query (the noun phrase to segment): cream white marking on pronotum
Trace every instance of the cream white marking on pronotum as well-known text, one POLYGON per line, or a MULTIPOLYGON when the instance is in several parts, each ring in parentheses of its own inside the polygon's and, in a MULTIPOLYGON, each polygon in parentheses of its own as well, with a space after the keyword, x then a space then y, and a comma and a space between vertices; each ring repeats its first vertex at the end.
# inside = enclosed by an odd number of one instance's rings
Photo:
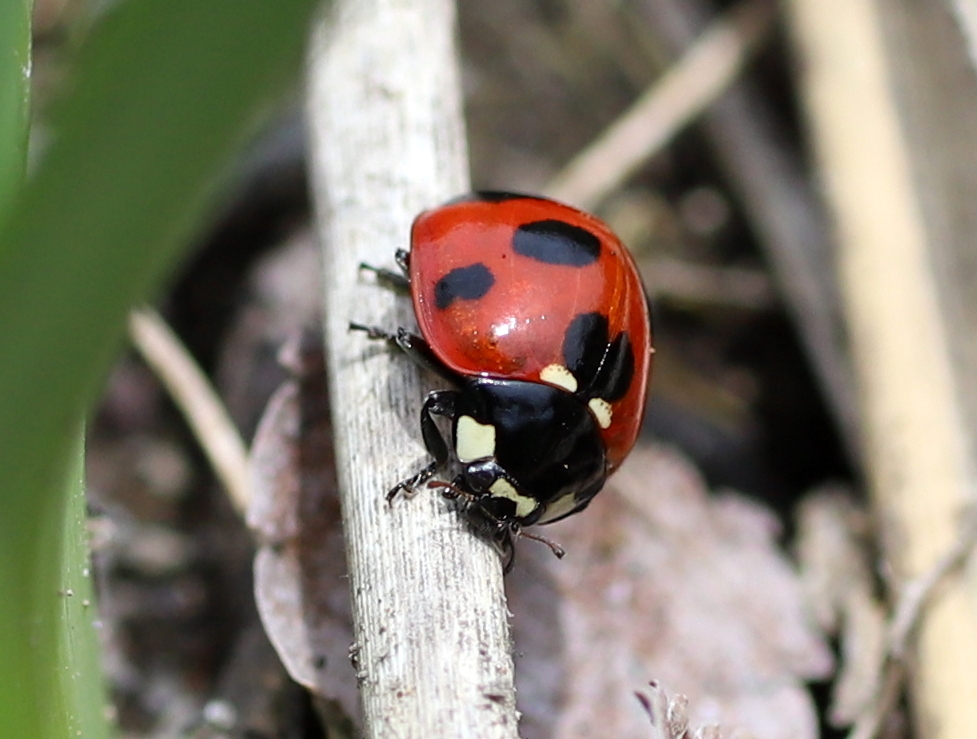
POLYGON ((528 515, 534 511, 538 504, 535 499, 521 495, 505 478, 497 478, 488 489, 492 496, 500 498, 504 498, 513 501, 516 505, 515 516, 520 518, 528 515))
POLYGON ((495 452, 496 436, 495 427, 489 424, 480 424, 473 417, 463 415, 458 418, 456 429, 456 453, 459 462, 465 463, 494 456, 495 452))
POLYGON ((577 502, 574 493, 569 493, 554 501, 548 505, 540 520, 536 523, 542 524, 556 519, 568 514, 577 508, 577 502))
POLYGON ((609 402, 601 398, 593 398, 587 403, 590 409, 596 418, 601 428, 606 429, 611 425, 612 419, 612 408, 609 402))
POLYGON ((539 376, 542 381, 561 387, 572 393, 576 392, 578 388, 578 383, 575 377, 567 367, 559 364, 550 364, 542 369, 539 376))

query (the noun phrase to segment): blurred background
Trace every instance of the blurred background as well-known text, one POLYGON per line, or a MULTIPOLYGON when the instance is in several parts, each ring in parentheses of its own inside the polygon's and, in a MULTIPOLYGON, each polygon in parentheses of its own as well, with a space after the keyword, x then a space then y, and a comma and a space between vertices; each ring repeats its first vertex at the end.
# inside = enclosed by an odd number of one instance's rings
MULTIPOLYGON (((838 283, 838 251, 850 232, 835 219, 840 205, 821 166, 834 158, 811 139, 831 121, 804 76, 832 38, 813 39, 813 12, 802 2, 679 0, 474 0, 458 4, 458 34, 472 175, 475 188, 552 193, 591 208, 609 223, 637 257, 652 301, 657 354, 642 444, 674 456, 706 497, 731 491, 765 514, 770 540, 784 562, 799 549, 799 507, 816 490, 830 488, 846 502, 867 568, 868 591, 886 613, 884 537, 867 504, 876 464, 856 375, 865 382, 845 312, 852 281, 838 283), (730 77, 687 115, 680 103, 659 103, 646 124, 669 131, 663 144, 636 151, 626 173, 598 193, 580 189, 569 167, 678 66, 718 28, 739 40, 741 59, 700 62, 730 77)), ((115 364, 88 433, 87 475, 104 659, 121 736, 311 737, 356 735, 355 682, 314 697, 290 678, 260 625, 253 598, 253 538, 219 485, 178 409, 137 352, 128 350, 115 364)), ((281 347, 305 332, 319 332, 320 280, 299 89, 235 166, 232 182, 200 238, 165 290, 157 307, 217 389, 245 439, 250 440, 271 394, 290 376, 277 360, 281 347)), ((948 0, 924 10, 907 1, 885 7, 868 25, 882 42, 894 128, 903 132, 917 226, 928 236, 926 263, 932 266, 953 372, 948 388, 962 414, 960 444, 970 450, 972 338, 971 244, 974 83, 964 15, 948 0)), ((72 54, 100 3, 81 0, 36 0, 34 66, 37 141, 43 142, 46 101, 60 89, 72 54)), ((795 671, 815 719, 795 735, 752 725, 755 736, 844 736, 860 711, 837 712, 838 666, 850 658, 837 631, 818 631, 820 667, 795 671)), ((556 726, 566 698, 544 665, 536 677, 523 670, 519 696, 545 695, 525 711, 525 737, 579 735, 556 726)), ((915 736, 906 703, 899 692, 884 705, 883 736, 915 736)), ((857 128, 860 112, 849 109, 845 124, 857 128)), ((532 554, 526 569, 550 567, 532 554)), ((892 318, 905 308, 892 295, 892 318)))

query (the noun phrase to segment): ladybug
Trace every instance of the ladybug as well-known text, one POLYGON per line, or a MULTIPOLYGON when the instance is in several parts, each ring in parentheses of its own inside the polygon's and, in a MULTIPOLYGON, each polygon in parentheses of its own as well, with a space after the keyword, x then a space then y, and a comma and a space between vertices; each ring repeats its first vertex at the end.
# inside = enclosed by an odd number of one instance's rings
POLYGON ((490 527, 511 552, 511 537, 526 526, 555 521, 584 509, 635 444, 644 413, 653 348, 648 301, 633 258, 604 222, 575 208, 541 197, 501 192, 476 192, 420 214, 412 225, 410 252, 396 252, 401 272, 364 266, 389 285, 410 291, 420 336, 401 328, 394 333, 354 323, 350 327, 399 347, 418 364, 440 375, 452 388, 429 393, 420 412, 421 434, 434 461, 390 491, 388 499, 424 484, 439 470, 454 476, 451 483, 435 483, 468 502, 467 509, 477 523, 490 527), (451 420, 451 439, 447 441, 433 419, 436 415, 451 420))

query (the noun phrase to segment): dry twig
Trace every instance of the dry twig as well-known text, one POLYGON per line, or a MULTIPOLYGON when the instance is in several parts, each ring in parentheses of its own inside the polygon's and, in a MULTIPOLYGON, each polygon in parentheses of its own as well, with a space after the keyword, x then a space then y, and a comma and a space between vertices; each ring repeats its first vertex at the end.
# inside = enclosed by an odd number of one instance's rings
MULTIPOLYGON (((898 94, 943 49, 915 35, 946 19, 945 10, 925 2, 894 6, 865 0, 793 0, 788 5, 804 73, 802 80, 810 127, 825 188, 834 209, 839 240, 838 264, 859 384, 866 452, 865 466, 886 555, 898 582, 909 582, 938 570, 945 555, 959 541, 958 512, 974 500, 973 418, 966 418, 969 380, 956 373, 963 347, 971 340, 973 323, 953 325, 946 296, 972 294, 972 286, 955 283, 973 250, 969 232, 961 234, 947 227, 945 204, 954 197, 956 209, 972 210, 972 178, 967 191, 952 187, 959 163, 974 155, 972 129, 958 155, 941 169, 926 166, 934 142, 931 131, 914 125, 913 111, 898 94), (952 252, 955 270, 938 271, 952 252)), ((977 579, 965 569, 927 609, 927 617, 918 623, 911 698, 928 737, 977 737, 977 683, 973 667, 977 660, 977 627, 972 610, 977 579)), ((952 79, 947 61, 940 81, 960 84, 945 91, 944 98, 972 96, 973 81, 952 79)), ((952 38, 930 36, 946 46, 952 38)))
MULTIPOLYGON (((721 727, 712 724, 700 726, 691 731, 688 712, 689 702, 686 696, 679 694, 669 697, 657 682, 651 681, 647 693, 635 692, 635 696, 647 714, 651 725, 650 739, 720 739, 723 735, 721 727)), ((734 739, 751 739, 751 735, 741 731, 737 731, 734 739)))
POLYGON ((774 14, 774 4, 767 0, 746 0, 713 24, 676 64, 658 81, 620 118, 597 139, 576 156, 544 189, 549 196, 591 209, 597 205, 714 100, 736 77, 769 28, 774 14))
POLYGON ((893 710, 902 690, 912 640, 927 608, 937 596, 938 589, 951 574, 963 566, 977 542, 977 507, 968 507, 962 514, 959 536, 951 548, 930 570, 901 587, 896 605, 888 618, 871 596, 875 586, 864 541, 865 514, 859 511, 843 490, 826 489, 809 497, 799 508, 797 552, 813 614, 826 633, 839 635, 842 643, 842 659, 828 718, 834 726, 853 725, 848 739, 874 739, 893 710))
MULTIPOLYGON (((739 79, 703 114, 702 127, 726 179, 745 212, 765 254, 815 370, 851 460, 856 467, 862 463, 855 385, 839 304, 832 237, 826 214, 811 182, 806 162, 789 147, 789 139, 771 105, 747 80, 739 79)), ((692 44, 710 20, 714 6, 705 0, 639 0, 640 18, 676 55, 692 44)))
POLYGON ((938 589, 950 575, 959 570, 966 562, 977 544, 977 506, 970 506, 963 512, 959 537, 952 547, 930 570, 903 586, 889 625, 887 637, 887 655, 875 700, 858 720, 847 739, 874 739, 898 699, 906 672, 906 662, 911 646, 911 642, 928 606, 936 596, 938 589))
POLYGON ((427 458, 417 435, 410 441, 423 391, 420 373, 404 358, 347 331, 351 320, 391 327, 409 322, 409 304, 371 281, 360 279, 359 264, 392 265, 395 249, 405 247, 414 214, 469 189, 461 97, 453 38, 455 9, 449 0, 346 0, 315 32, 311 51, 308 107, 313 191, 318 230, 324 249, 325 334, 339 478, 366 737, 515 737, 516 731, 512 659, 500 560, 491 545, 470 533, 455 509, 436 492, 422 491, 410 500, 387 505, 383 496, 392 485, 415 471, 427 458))
POLYGON ((658 257, 651 261, 644 276, 647 289, 653 300, 664 299, 730 308, 743 308, 749 310, 768 310, 775 304, 775 293, 764 271, 741 267, 713 267, 667 257, 658 257))
POLYGON ((250 486, 247 448, 217 393, 184 346, 158 313, 148 308, 132 311, 129 321, 129 332, 133 344, 167 389, 172 399, 183 415, 209 460, 216 474, 223 484, 236 511, 243 517, 250 499, 250 486))

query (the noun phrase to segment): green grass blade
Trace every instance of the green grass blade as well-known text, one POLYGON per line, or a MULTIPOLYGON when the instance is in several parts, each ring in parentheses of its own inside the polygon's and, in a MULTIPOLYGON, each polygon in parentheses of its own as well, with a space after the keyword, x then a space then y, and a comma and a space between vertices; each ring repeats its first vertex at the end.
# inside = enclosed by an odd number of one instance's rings
MULTIPOLYGON (((31 25, 32 2, 28 0, 0 0, 0 225, 2 225, 15 197, 21 188, 26 165, 29 124, 31 25)), ((27 641, 22 634, 9 634, 0 626, 0 644, 4 645, 4 657, 0 662, 0 670, 7 672, 9 679, 0 678, 0 691, 7 691, 7 696, 0 696, 0 707, 6 700, 15 706, 28 700, 25 682, 18 679, 17 673, 31 657, 27 641)), ((0 600, 0 609, 6 610, 11 618, 20 617, 20 627, 24 629, 23 618, 27 614, 18 601, 22 591, 15 588, 20 582, 14 579, 17 574, 15 566, 27 564, 22 560, 7 567, 0 561, 0 593, 6 594, 0 600)), ((12 721, 0 731, 1 736, 15 736, 24 725, 20 722, 12 721)), ((3 720, 10 714, 0 708, 0 727, 9 723, 3 720)), ((0 496, 7 492, 0 486, 0 496)))
POLYGON ((58 645, 56 658, 59 669, 51 700, 61 700, 61 709, 51 713, 65 718, 65 736, 89 739, 106 739, 110 734, 106 713, 108 703, 105 685, 100 675, 100 647, 95 627, 96 613, 91 572, 84 479, 83 444, 79 443, 63 487, 67 493, 62 524, 62 542, 60 570, 61 584, 58 590, 60 601, 57 627, 58 645))
POLYGON ((31 22, 32 0, 0 0, 0 222, 2 222, 10 202, 19 189, 24 172, 28 139, 29 105, 30 94, 29 85, 31 42, 31 22))
POLYGON ((230 157, 296 75, 315 0, 129 0, 114 4, 83 46, 67 87, 69 94, 52 115, 53 140, 0 237, 0 589, 0 646, 0 726, 4 735, 28 738, 61 736, 69 717, 51 714, 66 702, 51 700, 58 655, 57 622, 64 482, 78 426, 119 343, 128 307, 150 297, 212 204, 230 157))

